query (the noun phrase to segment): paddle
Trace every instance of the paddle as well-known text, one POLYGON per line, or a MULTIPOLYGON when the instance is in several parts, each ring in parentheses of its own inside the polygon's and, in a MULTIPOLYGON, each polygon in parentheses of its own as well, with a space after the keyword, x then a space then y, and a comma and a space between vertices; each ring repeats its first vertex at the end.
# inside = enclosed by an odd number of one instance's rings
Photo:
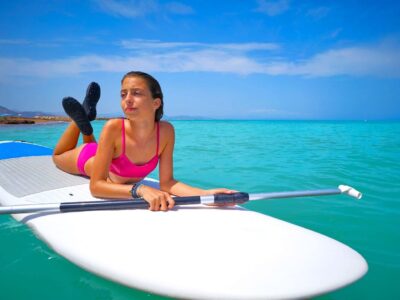
MULTIPOLYGON (((342 185, 334 189, 312 190, 300 191, 278 192, 255 194, 249 194, 241 192, 230 194, 221 194, 202 196, 174 197, 175 205, 206 204, 215 204, 219 205, 230 204, 242 204, 249 201, 258 200, 299 197, 344 194, 360 199, 363 195, 352 187, 342 185)), ((147 202, 141 198, 130 200, 109 200, 97 201, 75 202, 70 202, 46 204, 21 205, 0 207, 0 214, 14 214, 23 213, 46 212, 75 212, 82 211, 105 210, 140 209, 149 207, 147 202)))

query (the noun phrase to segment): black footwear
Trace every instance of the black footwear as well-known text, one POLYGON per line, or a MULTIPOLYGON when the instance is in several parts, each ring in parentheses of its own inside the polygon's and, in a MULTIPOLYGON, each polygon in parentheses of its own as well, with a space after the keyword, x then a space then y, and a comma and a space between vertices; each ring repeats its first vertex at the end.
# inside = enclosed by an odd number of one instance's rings
POLYGON ((62 100, 62 104, 65 111, 77 125, 81 132, 85 135, 90 135, 93 133, 93 129, 91 125, 87 115, 82 105, 75 99, 71 97, 66 97, 62 100))
POLYGON ((95 82, 91 82, 93 83, 90 83, 87 89, 85 98, 82 104, 83 107, 88 117, 89 121, 95 120, 97 112, 96 111, 96 105, 99 100, 101 92, 100 91, 100 86, 95 82))

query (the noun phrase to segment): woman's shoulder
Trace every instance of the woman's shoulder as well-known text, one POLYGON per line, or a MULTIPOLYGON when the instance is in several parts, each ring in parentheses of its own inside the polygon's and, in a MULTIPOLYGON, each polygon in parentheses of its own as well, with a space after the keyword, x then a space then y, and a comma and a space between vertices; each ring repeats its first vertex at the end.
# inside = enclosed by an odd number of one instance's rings
POLYGON ((159 122, 160 126, 160 130, 163 134, 168 135, 173 135, 174 133, 174 128, 172 124, 170 122, 166 121, 161 121, 159 122))
POLYGON ((118 118, 120 119, 111 119, 107 120, 106 124, 105 122, 104 128, 112 129, 116 129, 121 128, 122 123, 122 119, 118 118))
POLYGON ((174 128, 172 124, 170 122, 163 120, 161 120, 160 122, 159 120, 160 128, 165 128, 172 129, 174 128))
POLYGON ((121 131, 122 125, 122 119, 110 119, 109 118, 103 127, 102 131, 108 133, 117 133, 121 131))

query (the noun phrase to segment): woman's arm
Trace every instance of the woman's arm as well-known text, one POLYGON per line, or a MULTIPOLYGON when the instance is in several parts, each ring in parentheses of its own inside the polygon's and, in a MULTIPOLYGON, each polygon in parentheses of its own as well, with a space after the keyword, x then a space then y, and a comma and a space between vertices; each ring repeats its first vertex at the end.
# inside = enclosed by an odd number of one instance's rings
POLYGON ((90 190, 93 196, 106 198, 127 199, 131 198, 131 193, 132 185, 120 184, 114 183, 107 181, 110 164, 114 154, 115 142, 117 137, 121 131, 118 122, 115 120, 109 120, 105 125, 103 129, 98 143, 98 147, 92 167, 90 183, 90 190))
POLYGON ((173 155, 175 140, 175 134, 174 127, 169 123, 164 122, 163 135, 165 138, 166 142, 165 146, 162 151, 160 158, 159 166, 160 188, 161 190, 177 196, 184 196, 199 195, 203 193, 203 190, 192 187, 178 181, 174 179, 173 174, 173 155))
POLYGON ((228 193, 235 192, 230 190, 222 188, 216 189, 206 190, 190 186, 174 179, 173 174, 173 155, 175 140, 175 136, 174 127, 169 123, 164 122, 165 129, 163 133, 167 140, 167 142, 161 154, 160 161, 159 169, 160 183, 160 189, 173 195, 180 196, 186 196, 205 195, 221 193, 228 193))
MULTIPOLYGON (((99 139, 97 152, 94 160, 91 174, 90 189, 93 196, 106 198, 127 199, 132 198, 131 192, 133 185, 113 183, 107 180, 110 165, 114 154, 115 142, 121 131, 119 124, 112 120, 106 123, 99 139)), ((149 203, 149 209, 155 211, 162 210, 164 211, 174 206, 174 201, 168 193, 145 186, 140 186, 137 191, 137 194, 149 203)))

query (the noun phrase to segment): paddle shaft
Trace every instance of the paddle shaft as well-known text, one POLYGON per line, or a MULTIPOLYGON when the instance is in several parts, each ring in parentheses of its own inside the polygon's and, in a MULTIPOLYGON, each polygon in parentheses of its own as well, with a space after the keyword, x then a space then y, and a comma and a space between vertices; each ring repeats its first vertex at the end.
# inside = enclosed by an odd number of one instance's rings
MULTIPOLYGON (((46 204, 20 205, 0 207, 0 214, 15 214, 22 213, 47 212, 75 212, 82 211, 105 210, 143 209, 146 208, 150 208, 148 202, 141 198, 129 200, 108 200, 94 201, 72 202, 54 203, 46 204)), ((217 204, 221 205, 228 204, 241 204, 249 201, 249 194, 238 192, 240 193, 226 194, 220 194, 204 196, 196 196, 174 197, 175 205, 207 204, 217 204)))
MULTIPOLYGON (((343 193, 360 199, 362 194, 350 187, 342 185, 335 189, 311 190, 301 191, 279 192, 256 194, 249 194, 241 192, 230 194, 221 194, 202 196, 174 197, 175 205, 206 204, 226 205, 227 204, 242 204, 250 200, 260 200, 285 198, 332 195, 341 194, 343 193)), ((75 212, 82 211, 105 210, 143 209, 150 206, 143 198, 130 200, 110 200, 96 201, 74 202, 69 202, 46 204, 21 205, 0 207, 0 214, 15 214, 24 213, 47 212, 75 212)))

